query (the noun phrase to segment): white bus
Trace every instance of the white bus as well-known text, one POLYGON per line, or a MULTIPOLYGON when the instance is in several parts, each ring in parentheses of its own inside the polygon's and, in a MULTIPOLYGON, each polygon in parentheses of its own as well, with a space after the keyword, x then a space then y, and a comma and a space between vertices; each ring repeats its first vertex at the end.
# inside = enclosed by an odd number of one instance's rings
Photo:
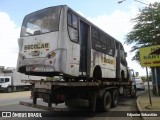
POLYGON ((19 53, 17 65, 18 71, 25 74, 29 75, 46 76, 63 76, 65 80, 72 79, 100 79, 106 78, 104 79, 125 80, 127 77, 127 69, 126 54, 123 47, 121 43, 99 28, 77 13, 66 5, 61 5, 43 9, 32 13, 26 16, 23 21, 21 31, 20 37, 18 41, 19 47, 19 53))

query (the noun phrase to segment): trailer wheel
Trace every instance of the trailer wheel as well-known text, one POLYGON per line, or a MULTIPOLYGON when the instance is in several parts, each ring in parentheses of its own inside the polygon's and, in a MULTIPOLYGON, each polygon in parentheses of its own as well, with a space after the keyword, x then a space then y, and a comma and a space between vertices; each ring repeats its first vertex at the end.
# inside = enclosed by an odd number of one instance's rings
POLYGON ((109 91, 106 91, 103 97, 103 99, 102 106, 103 104, 102 108, 104 109, 101 109, 105 112, 109 111, 109 110, 111 106, 111 95, 109 91))
POLYGON ((135 94, 137 94, 136 85, 132 85, 131 89, 131 93, 130 93, 132 98, 136 98, 137 95, 135 94))
POLYGON ((111 92, 112 102, 111 106, 114 107, 116 107, 118 103, 119 97, 119 95, 117 89, 113 89, 111 92))
POLYGON ((13 89, 12 87, 8 87, 7 90, 8 93, 10 93, 14 90, 13 89))

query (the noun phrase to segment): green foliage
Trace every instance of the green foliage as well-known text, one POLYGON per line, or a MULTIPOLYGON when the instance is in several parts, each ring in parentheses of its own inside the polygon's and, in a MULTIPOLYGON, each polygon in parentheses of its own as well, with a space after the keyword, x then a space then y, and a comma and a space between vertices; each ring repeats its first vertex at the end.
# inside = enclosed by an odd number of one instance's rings
POLYGON ((62 78, 58 76, 54 76, 52 77, 47 77, 46 80, 49 81, 53 81, 60 80, 62 78))
POLYGON ((51 81, 55 80, 55 77, 50 77, 46 78, 47 81, 51 81))
POLYGON ((150 46, 153 45, 160 45, 160 3, 156 2, 155 3, 150 5, 151 6, 146 7, 139 11, 140 12, 137 16, 136 18, 132 19, 132 22, 135 23, 133 29, 126 35, 126 39, 125 44, 134 44, 131 49, 131 52, 135 52, 136 53, 132 59, 138 62, 139 62, 140 59, 139 54, 139 48, 144 47, 150 46))
POLYGON ((152 76, 149 75, 148 78, 148 80, 147 80, 147 76, 141 76, 141 78, 143 81, 144 82, 149 80, 150 81, 152 81, 152 76))

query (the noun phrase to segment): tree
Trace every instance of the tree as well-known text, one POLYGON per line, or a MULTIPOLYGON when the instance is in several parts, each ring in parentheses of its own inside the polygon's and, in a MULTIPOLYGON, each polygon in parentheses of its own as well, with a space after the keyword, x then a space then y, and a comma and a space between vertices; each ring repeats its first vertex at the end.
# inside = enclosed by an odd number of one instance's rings
POLYGON ((132 22, 135 23, 133 27, 132 31, 131 31, 127 34, 125 44, 134 44, 131 49, 131 52, 135 51, 135 54, 132 59, 138 62, 140 61, 139 50, 139 48, 144 47, 150 46, 153 45, 160 45, 160 3, 156 2, 154 4, 150 4, 150 6, 148 6, 139 11, 140 12, 137 16, 136 18, 132 19, 132 22))

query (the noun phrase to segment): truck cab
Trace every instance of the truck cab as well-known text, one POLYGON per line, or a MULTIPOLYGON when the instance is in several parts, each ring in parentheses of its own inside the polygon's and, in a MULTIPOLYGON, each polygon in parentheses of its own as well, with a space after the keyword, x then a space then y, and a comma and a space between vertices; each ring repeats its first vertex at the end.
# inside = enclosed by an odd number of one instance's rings
POLYGON ((0 76, 0 90, 4 90, 2 91, 7 90, 8 93, 10 89, 9 90, 9 86, 11 86, 11 77, 9 76, 0 76))

